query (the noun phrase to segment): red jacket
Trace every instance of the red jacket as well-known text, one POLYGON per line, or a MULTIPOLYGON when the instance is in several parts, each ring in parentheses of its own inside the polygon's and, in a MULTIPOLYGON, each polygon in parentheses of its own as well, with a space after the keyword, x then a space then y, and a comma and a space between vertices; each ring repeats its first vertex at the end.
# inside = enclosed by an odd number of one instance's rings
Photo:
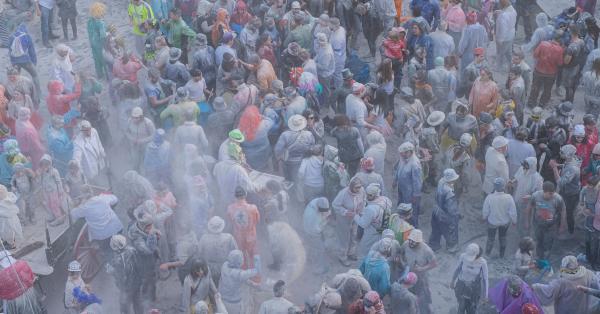
POLYGON ((406 45, 405 41, 404 40, 400 40, 396 41, 389 39, 385 39, 383 42, 384 53, 386 57, 391 58, 389 59, 396 60, 402 62, 404 58, 403 50, 405 49, 406 45))
POLYGON ((549 75, 553 76, 557 74, 559 66, 563 66, 563 57, 564 49, 560 45, 560 44, 554 41, 542 41, 534 51, 534 57, 536 61, 536 65, 535 70, 542 74, 549 75))
POLYGON ((70 103, 74 100, 79 98, 81 94, 81 85, 76 83, 75 88, 75 92, 68 94, 63 94, 64 86, 61 81, 53 80, 48 83, 48 88, 49 94, 46 98, 46 101, 49 112, 53 115, 63 115, 70 110, 70 103))
POLYGON ((8 300, 12 300, 20 296, 26 292, 26 290, 33 286, 35 277, 29 265, 24 261, 18 260, 11 266, 0 271, 0 282, 2 283, 0 286, 0 299, 8 300))

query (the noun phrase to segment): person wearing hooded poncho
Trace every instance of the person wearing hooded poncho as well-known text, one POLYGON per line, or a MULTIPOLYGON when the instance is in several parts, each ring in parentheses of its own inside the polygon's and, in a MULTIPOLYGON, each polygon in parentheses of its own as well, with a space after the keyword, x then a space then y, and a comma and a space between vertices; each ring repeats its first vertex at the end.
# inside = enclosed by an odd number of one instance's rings
POLYGON ((518 168, 513 179, 508 183, 512 186, 513 192, 513 196, 517 210, 518 218, 518 228, 520 232, 522 231, 524 219, 523 212, 527 206, 531 197, 534 192, 542 190, 543 179, 537 170, 537 157, 528 157, 521 163, 521 167, 518 168))
POLYGON ((48 152, 52 157, 56 164, 55 166, 61 175, 66 175, 68 162, 73 158, 73 144, 70 138, 64 128, 64 121, 62 116, 53 116, 51 125, 48 126, 46 130, 46 141, 48 149, 48 152))
POLYGON ((426 67, 428 71, 434 68, 434 51, 433 42, 429 34, 430 27, 426 20, 421 17, 417 17, 412 24, 410 31, 412 35, 408 37, 407 45, 410 51, 412 56, 414 56, 416 52, 416 47, 421 47, 424 49, 426 56, 426 67))
POLYGON ((56 224, 61 224, 64 220, 65 213, 64 212, 64 207, 66 200, 66 196, 64 191, 62 181, 59 172, 52 166, 52 158, 45 153, 40 160, 40 167, 37 172, 38 181, 42 204, 49 212, 49 220, 51 225, 56 224))
POLYGON ((595 278, 594 272, 580 265, 574 256, 569 255, 562 258, 559 278, 554 279, 547 284, 536 283, 531 286, 540 303, 545 306, 553 306, 554 313, 558 314, 581 313, 589 313, 595 299, 576 287, 579 286, 594 288, 599 288, 595 278))
POLYGON ((260 258, 257 254, 253 257, 254 261, 254 268, 242 269, 242 266, 244 259, 242 251, 238 250, 234 250, 229 253, 227 260, 222 266, 221 271, 221 278, 218 290, 226 308, 229 313, 250 313, 251 309, 246 307, 247 299, 250 295, 245 290, 249 289, 249 280, 260 273, 260 258))
POLYGON ((142 168, 145 176, 150 182, 155 184, 160 181, 169 182, 171 181, 170 159, 171 147, 169 142, 165 138, 165 132, 161 129, 157 129, 154 134, 153 140, 146 146, 142 168))
POLYGON ((392 239, 386 239, 380 241, 378 246, 372 249, 362 261, 359 268, 361 272, 370 284, 371 288, 381 296, 388 294, 391 286, 390 279, 390 267, 387 261, 387 258, 391 252, 392 243, 392 239))
POLYGON ((138 260, 135 249, 127 243, 127 238, 119 234, 111 237, 110 246, 113 251, 113 257, 109 262, 108 273, 114 277, 116 286, 119 290, 119 299, 120 309, 122 313, 129 313, 130 306, 133 306, 133 312, 137 314, 141 314, 143 310, 141 305, 140 294, 141 279, 139 275, 138 260))
POLYGON ((31 169, 31 164, 29 160, 21 153, 19 149, 17 140, 12 139, 8 139, 3 143, 4 152, 0 156, 0 183, 8 188, 11 184, 11 180, 14 174, 14 170, 13 167, 18 163, 22 164, 31 169))
POLYGON ((120 212, 126 212, 129 218, 133 219, 133 212, 143 201, 154 198, 155 191, 151 183, 144 177, 134 170, 128 170, 123 176, 122 180, 117 184, 117 188, 115 190, 115 195, 119 200, 118 207, 120 212))
POLYGON ((23 107, 19 110, 18 119, 16 123, 16 137, 22 153, 31 159, 34 170, 37 169, 41 156, 44 154, 45 149, 41 142, 41 139, 39 133, 30 121, 31 113, 28 108, 23 107))
POLYGON ((371 183, 365 189, 367 197, 367 201, 363 211, 354 216, 354 222, 363 230, 363 234, 358 245, 358 257, 360 258, 366 255, 369 251, 374 243, 381 239, 381 233, 386 226, 388 217, 391 212, 392 202, 389 198, 381 195, 382 190, 379 184, 375 183, 371 183))
POLYGON ((541 12, 536 15, 535 21, 536 20, 537 27, 530 39, 529 43, 523 46, 523 50, 526 52, 533 52, 541 42, 547 40, 551 39, 552 34, 554 30, 553 26, 549 24, 548 17, 545 12, 541 12))
POLYGON ((10 249, 15 247, 15 242, 23 239, 23 233, 21 223, 18 216, 19 212, 19 208, 16 204, 17 198, 15 194, 7 191, 6 187, 0 184, 0 238, 3 242, 3 245, 10 249))
POLYGON ((536 295, 529 285, 516 276, 512 275, 507 278, 500 280, 494 287, 490 288, 488 293, 489 299, 496 309, 501 314, 521 314, 523 305, 528 303, 536 305, 540 310, 542 307, 536 295))

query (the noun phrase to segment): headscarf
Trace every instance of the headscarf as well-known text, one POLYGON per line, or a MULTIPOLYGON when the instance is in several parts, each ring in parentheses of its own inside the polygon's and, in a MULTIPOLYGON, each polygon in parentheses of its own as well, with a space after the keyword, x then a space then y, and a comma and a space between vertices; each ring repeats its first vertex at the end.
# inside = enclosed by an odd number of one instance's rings
POLYGON ((250 141, 254 140, 262 119, 259 111, 258 107, 254 105, 251 105, 246 107, 241 116, 239 123, 238 128, 244 135, 246 140, 250 141))
POLYGON ((228 14, 227 10, 223 8, 220 8, 217 12, 215 22, 212 28, 211 33, 211 39, 213 43, 216 47, 219 43, 221 35, 219 27, 222 27, 223 32, 230 32, 231 30, 227 22, 226 23, 226 18, 228 14))
POLYGON ((63 44, 59 44, 58 46, 57 44, 55 51, 56 51, 54 59, 54 66, 59 69, 63 70, 65 72, 73 72, 73 67, 68 53, 63 57, 58 54, 59 51, 65 51, 69 52, 70 48, 67 46, 63 44))

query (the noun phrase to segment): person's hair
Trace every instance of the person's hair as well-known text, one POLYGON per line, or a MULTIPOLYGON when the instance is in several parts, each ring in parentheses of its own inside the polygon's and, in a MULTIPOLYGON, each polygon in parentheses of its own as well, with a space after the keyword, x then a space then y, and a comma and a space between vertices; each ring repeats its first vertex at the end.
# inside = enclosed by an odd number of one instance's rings
POLYGON ((248 105, 244 110, 240 118, 238 128, 245 136, 246 140, 251 141, 255 139, 258 130, 262 119, 258 107, 254 105, 248 105))
POLYGON ((553 182, 549 181, 545 181, 543 184, 543 192, 555 192, 555 184, 553 182))
POLYGON ((481 67, 481 71, 485 72, 488 75, 489 79, 493 81, 494 80, 493 75, 493 74, 490 68, 486 66, 482 66, 484 67, 481 67))
POLYGON ((275 297, 281 297, 284 295, 285 289, 285 283, 283 280, 279 280, 274 284, 273 288, 273 292, 275 297))
POLYGON ((520 253, 523 253, 532 254, 535 247, 535 243, 533 239, 530 237, 526 236, 521 239, 518 244, 520 253))
POLYGON ((393 78, 393 74, 392 63, 391 59, 387 58, 384 58, 380 64, 377 72, 381 77, 381 82, 379 83, 383 83, 391 81, 393 78))
POLYGON ((594 72, 595 72, 596 76, 600 76, 600 59, 596 59, 593 61, 592 68, 594 72))
POLYGON ((444 56, 444 65, 447 67, 456 67, 458 63, 457 64, 457 59, 455 55, 444 56))
POLYGON ((264 45, 271 36, 269 33, 265 32, 260 35, 258 41, 257 39, 256 48, 258 52, 258 49, 264 45))
POLYGON ((201 70, 199 69, 193 69, 190 71, 190 75, 193 77, 203 76, 201 75, 203 75, 201 70))
POLYGON ((412 13, 413 17, 420 17, 421 15, 421 7, 418 6, 414 6, 412 10, 412 13))
POLYGON ((126 83, 124 83, 119 90, 119 94, 121 98, 132 99, 136 99, 140 97, 140 91, 138 85, 130 82, 126 83))
POLYGON ((318 114, 312 109, 311 108, 307 108, 302 114, 308 121, 308 117, 312 115, 314 118, 314 120, 312 121, 316 122, 320 120, 320 118, 318 114))
POLYGON ((479 251, 475 259, 478 259, 482 257, 484 252, 483 248, 480 246, 478 246, 479 250, 479 251))
POLYGON ((172 8, 170 11, 170 13, 172 13, 177 16, 181 16, 181 10, 178 8, 172 8))
POLYGON ((204 274, 206 276, 208 272, 208 268, 206 263, 202 260, 201 259, 197 259, 192 263, 190 274, 194 277, 196 277, 196 273, 200 271, 202 271, 204 274))
POLYGON ((339 114, 334 117, 334 123, 336 127, 347 127, 351 126, 351 122, 348 116, 343 114, 339 114))

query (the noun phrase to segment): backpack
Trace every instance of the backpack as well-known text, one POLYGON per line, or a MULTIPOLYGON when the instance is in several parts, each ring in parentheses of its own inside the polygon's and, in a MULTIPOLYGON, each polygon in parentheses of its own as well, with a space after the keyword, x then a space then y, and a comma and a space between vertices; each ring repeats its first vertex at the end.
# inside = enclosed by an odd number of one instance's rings
POLYGON ((23 56, 27 53, 26 52, 23 47, 23 45, 21 41, 21 37, 25 36, 27 34, 23 33, 14 38, 11 44, 10 51, 10 56, 14 58, 18 58, 23 56))
POLYGON ((383 207, 383 210, 381 224, 379 227, 376 227, 376 231, 381 234, 384 230, 389 228, 391 215, 392 215, 391 210, 391 203, 385 202, 382 207, 383 207))
POLYGON ((354 73, 354 80, 360 83, 366 84, 370 79, 370 69, 368 63, 361 59, 356 52, 351 52, 349 57, 346 63, 346 67, 349 68, 352 73, 354 73))

